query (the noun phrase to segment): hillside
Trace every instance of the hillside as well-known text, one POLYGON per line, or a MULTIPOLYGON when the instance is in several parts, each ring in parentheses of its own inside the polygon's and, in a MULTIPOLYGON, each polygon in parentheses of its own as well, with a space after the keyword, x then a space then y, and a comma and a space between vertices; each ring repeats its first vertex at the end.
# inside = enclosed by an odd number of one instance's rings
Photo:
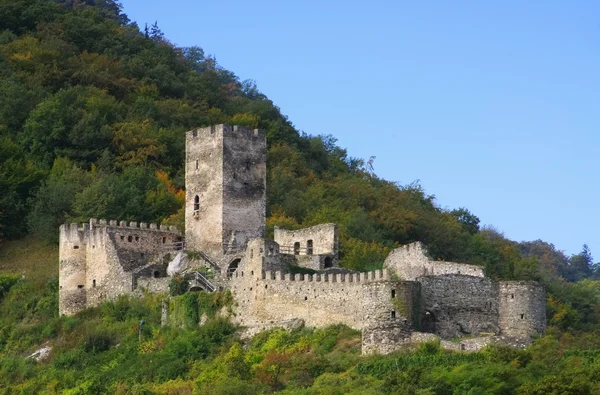
POLYGON ((546 241, 514 242, 491 227, 481 228, 477 216, 466 208, 445 209, 417 183, 402 186, 379 178, 364 160, 349 156, 332 135, 316 136, 301 134, 252 81, 242 81, 199 47, 179 48, 171 44, 156 24, 144 30, 130 21, 114 0, 0 0, 0 388, 7 393, 65 392, 164 393, 206 392, 208 387, 216 393, 254 393, 282 390, 292 393, 380 393, 384 391, 406 393, 464 393, 468 387, 489 393, 589 393, 600 390, 598 382, 581 377, 599 377, 600 289, 600 270, 585 245, 580 254, 568 257, 546 241), (268 230, 277 225, 292 229, 328 222, 340 224, 340 265, 355 270, 379 269, 391 248, 421 240, 435 258, 481 265, 492 279, 541 280, 548 292, 549 333, 526 352, 494 348, 467 358, 445 353, 433 344, 412 352, 384 357, 362 358, 356 348, 358 334, 346 328, 263 333, 242 347, 233 326, 215 316, 215 304, 226 304, 226 296, 181 297, 183 327, 160 328, 160 299, 150 296, 140 300, 120 299, 70 318, 57 317, 57 241, 59 224, 69 221, 87 221, 90 217, 174 224, 183 228, 184 134, 188 129, 218 123, 238 124, 266 130, 268 146, 268 230), (23 357, 47 341, 54 347, 48 359, 39 364, 23 357), (196 318, 208 311, 212 318, 200 328, 196 318), (137 323, 145 321, 140 342, 137 323))

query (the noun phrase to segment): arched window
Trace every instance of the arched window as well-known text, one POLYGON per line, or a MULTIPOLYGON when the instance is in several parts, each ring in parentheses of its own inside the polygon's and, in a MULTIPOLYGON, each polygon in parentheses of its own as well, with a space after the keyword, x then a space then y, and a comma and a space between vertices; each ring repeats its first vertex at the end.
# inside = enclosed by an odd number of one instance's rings
POLYGON ((198 195, 196 195, 194 199, 194 211, 198 211, 200 207, 200 200, 198 195))
POLYGON ((241 260, 241 259, 237 258, 239 259, 234 259, 229 265, 227 271, 227 277, 229 278, 233 276, 233 274, 237 269, 241 260))

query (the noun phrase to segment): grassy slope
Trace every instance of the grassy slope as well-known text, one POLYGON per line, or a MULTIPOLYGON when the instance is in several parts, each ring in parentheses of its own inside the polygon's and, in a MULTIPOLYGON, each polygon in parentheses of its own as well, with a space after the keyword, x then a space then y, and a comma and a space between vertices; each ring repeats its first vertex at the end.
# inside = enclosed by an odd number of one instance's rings
POLYGON ((19 274, 37 281, 46 281, 54 277, 58 276, 58 246, 50 245, 33 237, 29 237, 19 240, 4 241, 0 247, 0 273, 6 273, 19 274))

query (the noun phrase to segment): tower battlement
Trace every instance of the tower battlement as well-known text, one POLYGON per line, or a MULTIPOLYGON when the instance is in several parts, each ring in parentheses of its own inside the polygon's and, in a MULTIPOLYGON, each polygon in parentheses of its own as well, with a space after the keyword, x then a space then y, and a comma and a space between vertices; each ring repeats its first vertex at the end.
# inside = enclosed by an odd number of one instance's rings
POLYGON ((193 129, 186 133, 186 140, 190 140, 192 143, 195 140, 199 141, 208 138, 231 137, 249 139, 261 139, 266 138, 265 132, 259 129, 253 129, 245 126, 224 124, 219 124, 206 127, 193 129))

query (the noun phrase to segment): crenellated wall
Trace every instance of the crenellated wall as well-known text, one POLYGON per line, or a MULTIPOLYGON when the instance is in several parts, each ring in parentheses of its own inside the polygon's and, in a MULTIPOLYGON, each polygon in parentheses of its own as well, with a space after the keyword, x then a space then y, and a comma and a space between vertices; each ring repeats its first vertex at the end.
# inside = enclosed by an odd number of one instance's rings
POLYGON ((104 300, 114 298, 121 294, 134 292, 135 284, 134 273, 141 268, 147 267, 152 262, 158 264, 159 268, 145 274, 154 277, 166 277, 166 267, 168 255, 174 251, 174 246, 181 241, 181 234, 176 228, 136 222, 112 221, 91 219, 89 224, 70 224, 60 226, 59 313, 68 315, 76 313, 86 307, 97 305, 104 300), (160 265, 165 266, 164 270, 160 270, 160 265))
POLYGON ((250 272, 238 270, 237 276, 231 281, 231 288, 238 303, 238 315, 236 319, 239 324, 247 326, 266 326, 275 322, 290 320, 296 318, 303 318, 307 325, 317 327, 338 323, 343 323, 351 327, 361 329, 363 321, 361 317, 361 302, 363 294, 363 285, 371 282, 388 280, 387 272, 374 272, 349 275, 343 274, 319 274, 309 275, 267 271, 250 274, 250 272))
POLYGON ((483 268, 479 266, 451 262, 435 261, 430 258, 425 247, 419 242, 415 242, 396 249, 389 254, 384 263, 384 267, 388 268, 400 278, 404 280, 413 281, 417 278, 423 276, 438 276, 450 274, 459 274, 480 277, 485 276, 483 268))

